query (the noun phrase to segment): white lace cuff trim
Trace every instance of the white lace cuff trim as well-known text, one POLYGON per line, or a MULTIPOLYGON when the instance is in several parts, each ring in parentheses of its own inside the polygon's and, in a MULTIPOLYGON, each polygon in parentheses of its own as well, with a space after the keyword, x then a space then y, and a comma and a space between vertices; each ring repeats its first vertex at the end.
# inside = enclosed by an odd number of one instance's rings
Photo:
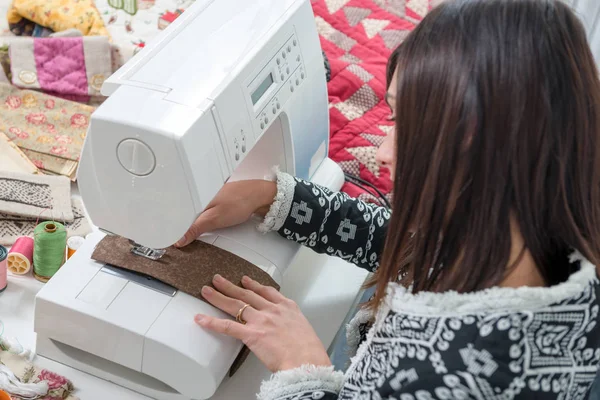
POLYGON ((258 226, 258 230, 263 233, 280 230, 288 216, 291 208, 296 184, 296 180, 290 175, 281 171, 277 168, 274 169, 277 185, 277 193, 271 206, 262 223, 258 226))
POLYGON ((360 344, 361 335, 360 334, 360 326, 367 323, 374 318, 374 314, 370 309, 361 308, 347 325, 346 328, 346 337, 347 345, 349 353, 349 357, 353 357, 355 355, 360 344))
POLYGON ((324 390, 339 393, 343 385, 344 379, 344 374, 339 371, 335 371, 332 366, 328 367, 309 365, 304 366, 291 370, 281 371, 276 373, 271 376, 270 380, 262 382, 260 392, 257 396, 258 400, 274 400, 285 396, 289 396, 299 392, 324 390))

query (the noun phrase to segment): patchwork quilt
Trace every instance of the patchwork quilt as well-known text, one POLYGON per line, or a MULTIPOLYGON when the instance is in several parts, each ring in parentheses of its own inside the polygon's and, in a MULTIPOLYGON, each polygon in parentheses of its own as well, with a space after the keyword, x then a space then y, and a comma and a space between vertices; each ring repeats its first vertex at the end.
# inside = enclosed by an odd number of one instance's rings
MULTIPOLYGON (((356 175, 374 185, 389 198, 392 188, 389 171, 378 167, 375 161, 375 154, 385 135, 393 129, 393 124, 389 121, 390 111, 384 99, 385 91, 385 71, 388 57, 423 17, 439 0, 313 0, 312 4, 323 49, 329 60, 331 71, 331 79, 328 84, 330 111, 330 126, 331 134, 330 157, 339 164, 346 173, 356 175)), ((373 195, 350 183, 346 183, 342 190, 353 196, 369 201, 376 200, 373 195)))

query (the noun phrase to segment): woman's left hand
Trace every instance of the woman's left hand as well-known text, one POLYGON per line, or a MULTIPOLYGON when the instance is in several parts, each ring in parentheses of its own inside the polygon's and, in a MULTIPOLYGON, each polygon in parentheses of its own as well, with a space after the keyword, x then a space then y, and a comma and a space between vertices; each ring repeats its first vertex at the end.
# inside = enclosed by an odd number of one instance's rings
POLYGON ((194 320, 203 328, 239 339, 252 351, 271 372, 293 369, 305 365, 330 366, 331 362, 323 345, 297 305, 274 288, 263 285, 247 277, 242 278, 243 288, 237 286, 217 274, 212 281, 217 291, 207 286, 203 288, 202 295, 210 303, 235 318, 240 310, 248 303, 241 316, 245 324, 229 319, 221 319, 199 314, 194 320))

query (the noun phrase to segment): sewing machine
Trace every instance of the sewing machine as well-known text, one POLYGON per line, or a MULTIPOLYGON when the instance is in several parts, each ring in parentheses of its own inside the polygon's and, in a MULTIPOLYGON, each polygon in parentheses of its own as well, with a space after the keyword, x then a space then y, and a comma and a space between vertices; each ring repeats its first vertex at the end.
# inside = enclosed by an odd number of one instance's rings
MULTIPOLYGON (((193 321, 194 314, 203 313, 225 318, 226 314, 197 299, 152 279, 99 263, 89 257, 106 233, 122 236, 154 253, 178 241, 226 182, 244 179, 260 179, 272 174, 272 166, 338 191, 344 181, 341 169, 328 158, 328 109, 324 65, 310 0, 199 0, 158 37, 104 83, 103 92, 110 97, 93 114, 82 154, 78 175, 79 189, 92 222, 104 231, 93 234, 36 296, 35 326, 38 354, 158 399, 209 399, 221 384, 243 345, 237 340, 202 330, 193 321)), ((264 235, 256 230, 256 220, 239 226, 204 235, 199 239, 230 251, 268 272, 279 283, 300 246, 273 233, 264 235)))

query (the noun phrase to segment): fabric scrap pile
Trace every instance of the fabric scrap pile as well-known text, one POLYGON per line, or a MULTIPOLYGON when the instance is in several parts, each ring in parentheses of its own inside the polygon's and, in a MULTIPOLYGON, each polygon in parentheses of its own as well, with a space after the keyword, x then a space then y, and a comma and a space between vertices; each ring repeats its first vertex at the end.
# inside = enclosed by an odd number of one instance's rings
MULTIPOLYGON (((75 182, 80 155, 92 112, 106 99, 101 93, 103 82, 122 64, 114 60, 115 49, 110 42, 110 36, 93 0, 13 0, 8 8, 0 6, 0 11, 5 13, 5 27, 0 37, 0 149, 4 157, 0 161, 0 172, 54 175, 62 175, 75 182)), ((13 239, 3 238, 4 243, 13 239)))
POLYGON ((126 61, 120 57, 118 48, 111 43, 111 37, 93 0, 13 0, 8 9, 4 10, 6 20, 0 36, 0 63, 3 67, 0 71, 0 82, 10 83, 20 88, 37 90, 48 94, 75 101, 97 105, 106 99, 99 93, 103 82, 126 61))
POLYGON ((85 35, 94 36, 109 36, 93 0, 66 1, 62 0, 14 0, 7 16, 10 28, 13 33, 19 36, 23 35, 44 37, 49 36, 53 33, 73 29, 77 29, 85 35))
MULTIPOLYGON (((10 84, 0 83, 0 132, 15 145, 6 152, 12 154, 11 159, 22 159, 25 155, 37 169, 37 172, 29 165, 11 171, 63 175, 75 181, 75 174, 91 115, 95 108, 90 106, 54 97, 32 90, 22 90, 10 84)), ((4 148, 9 149, 9 145, 5 144, 4 148)))
MULTIPOLYGON (((110 48, 109 52, 95 53, 109 60, 112 73, 125 63, 191 6, 197 0, 13 0, 9 7, 4 10, 0 3, 0 12, 6 13, 6 25, 0 24, 0 35, 6 44, 15 42, 9 37, 50 38, 61 38, 73 36, 80 36, 84 38, 100 37, 106 39, 110 48)), ((94 65, 86 60, 87 67, 94 65)))
POLYGON ((74 389, 73 384, 66 378, 53 372, 43 368, 33 362, 34 355, 30 350, 24 349, 17 340, 8 340, 0 336, 0 389, 8 393, 13 400, 25 400, 29 399, 48 400, 64 399, 65 400, 79 400, 73 395, 74 389))
POLYGON ((57 221, 65 225, 67 233, 67 238, 74 236, 85 236, 92 231, 80 199, 72 197, 70 182, 66 177, 37 175, 15 172, 6 172, 0 171, 0 244, 10 246, 21 236, 28 236, 33 237, 34 231, 39 222, 48 221, 57 221))
MULTIPOLYGON (((92 230, 80 200, 71 198, 70 181, 75 181, 79 160, 91 115, 95 107, 46 94, 37 83, 49 81, 41 79, 44 74, 44 63, 29 60, 24 49, 26 41, 11 49, 17 53, 16 59, 25 61, 11 65, 11 75, 24 77, 31 73, 41 78, 30 83, 31 89, 24 89, 8 82, 0 82, 0 169, 0 244, 11 246, 20 236, 32 236, 36 225, 39 221, 56 220, 64 223, 69 236, 84 236, 92 230), (37 69, 33 71, 22 66, 28 63, 37 69), (64 204, 62 208, 55 207, 60 203, 64 204)), ((48 86, 57 91, 63 90, 63 94, 83 87, 79 83, 87 79, 87 75, 77 77, 71 74, 65 81, 69 80, 74 84, 48 86)), ((40 45, 52 48, 51 42, 40 45)), ((56 39, 34 39, 48 41, 56 39)))

